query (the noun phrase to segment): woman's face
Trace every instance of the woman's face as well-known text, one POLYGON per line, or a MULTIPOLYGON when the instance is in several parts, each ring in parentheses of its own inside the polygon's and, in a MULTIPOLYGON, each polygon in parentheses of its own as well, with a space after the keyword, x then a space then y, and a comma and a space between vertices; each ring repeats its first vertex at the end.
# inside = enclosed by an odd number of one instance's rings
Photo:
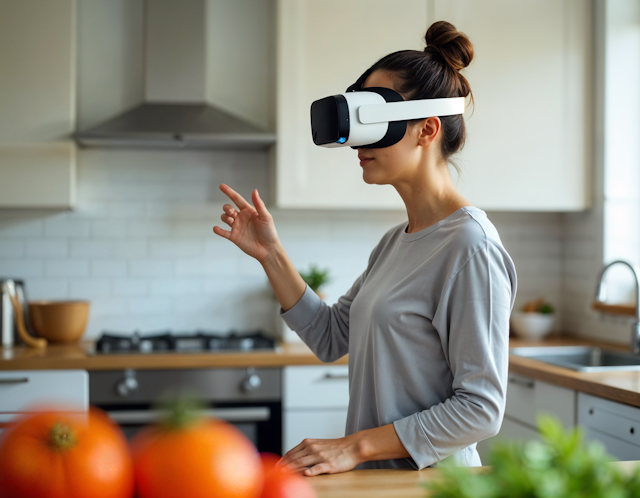
MULTIPOLYGON (((358 148, 358 156, 363 172, 363 180, 369 184, 396 184, 405 180, 411 181, 413 175, 423 162, 424 154, 433 151, 434 147, 430 147, 438 135, 441 124, 439 118, 429 118, 414 124, 408 123, 405 135, 399 142, 391 146, 383 148, 358 148)), ((376 69, 365 81, 362 87, 384 87, 398 91, 396 85, 396 79, 392 73, 376 69)))

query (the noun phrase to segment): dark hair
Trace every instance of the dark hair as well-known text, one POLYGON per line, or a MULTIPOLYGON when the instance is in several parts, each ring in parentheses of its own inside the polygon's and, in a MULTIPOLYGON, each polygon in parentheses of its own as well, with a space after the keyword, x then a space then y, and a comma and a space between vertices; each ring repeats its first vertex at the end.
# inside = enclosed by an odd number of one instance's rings
MULTIPOLYGON (((362 85, 367 77, 375 70, 383 70, 393 73, 399 80, 398 91, 408 100, 456 97, 466 97, 470 95, 473 103, 473 97, 469 83, 459 71, 469 65, 473 58, 474 53, 472 44, 465 34, 456 30, 455 26, 445 21, 437 21, 430 26, 425 34, 426 47, 424 51, 404 50, 389 54, 378 61, 365 73, 360 78, 356 84, 362 85)), ((441 144, 442 157, 448 162, 450 156, 462 148, 465 141, 465 123, 462 115, 441 116, 443 138, 441 144)))

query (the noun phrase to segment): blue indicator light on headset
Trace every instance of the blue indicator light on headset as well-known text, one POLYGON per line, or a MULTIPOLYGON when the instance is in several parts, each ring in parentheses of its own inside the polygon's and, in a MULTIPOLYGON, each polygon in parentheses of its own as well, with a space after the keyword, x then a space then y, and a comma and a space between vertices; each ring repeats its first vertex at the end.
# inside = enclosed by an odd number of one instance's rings
POLYGON ((347 139, 346 137, 340 137, 337 141, 337 143, 343 144, 344 143, 348 140, 347 139))

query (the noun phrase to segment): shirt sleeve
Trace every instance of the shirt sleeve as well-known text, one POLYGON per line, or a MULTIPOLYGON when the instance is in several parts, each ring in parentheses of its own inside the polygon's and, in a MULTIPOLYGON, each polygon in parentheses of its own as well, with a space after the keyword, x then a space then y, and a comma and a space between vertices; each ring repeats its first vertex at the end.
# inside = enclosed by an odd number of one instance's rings
POLYGON ((319 359, 324 362, 334 362, 348 353, 349 337, 349 313, 351 304, 361 287, 365 277, 366 271, 356 280, 350 290, 331 306, 322 301, 308 285, 301 299, 290 309, 286 312, 281 311, 281 316, 290 328, 297 333, 319 359))
POLYGON ((444 288, 432 323, 441 336, 446 338, 445 354, 453 376, 452 385, 453 396, 443 402, 394 422, 397 435, 411 456, 410 463, 417 469, 425 468, 481 440, 496 435, 501 425, 504 413, 508 366, 508 352, 509 318, 516 289, 515 269, 508 255, 491 243, 485 243, 463 266, 444 288))

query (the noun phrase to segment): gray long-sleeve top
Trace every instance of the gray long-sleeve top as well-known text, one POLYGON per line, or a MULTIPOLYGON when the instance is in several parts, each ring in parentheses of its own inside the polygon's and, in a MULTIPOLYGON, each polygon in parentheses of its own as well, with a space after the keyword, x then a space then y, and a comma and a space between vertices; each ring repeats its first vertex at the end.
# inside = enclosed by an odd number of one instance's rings
POLYGON ((346 435, 392 423, 410 458, 365 462, 356 468, 426 468, 453 454, 459 465, 481 466, 475 443, 498 432, 504 414, 508 361, 508 323, 516 292, 516 274, 514 264, 503 246, 496 230, 483 211, 474 207, 463 207, 431 227, 408 234, 406 222, 388 231, 372 252, 367 268, 350 289, 335 305, 328 306, 308 287, 299 302, 281 316, 323 362, 332 362, 349 353, 349 400, 346 435))

